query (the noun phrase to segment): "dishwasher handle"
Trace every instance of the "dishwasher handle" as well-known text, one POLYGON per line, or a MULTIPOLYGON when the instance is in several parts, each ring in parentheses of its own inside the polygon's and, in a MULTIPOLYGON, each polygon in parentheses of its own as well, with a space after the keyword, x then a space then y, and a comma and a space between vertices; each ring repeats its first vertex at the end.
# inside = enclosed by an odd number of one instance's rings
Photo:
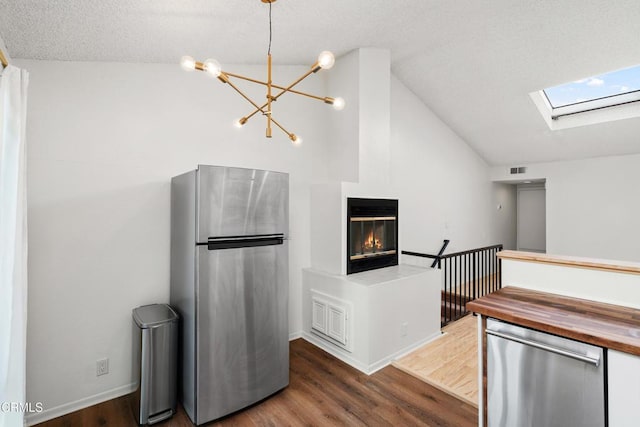
POLYGON ((597 367, 600 365, 600 358, 598 357, 594 358, 548 345, 534 341, 500 332, 487 329, 486 333, 497 337, 516 342, 550 352, 591 364, 597 367))

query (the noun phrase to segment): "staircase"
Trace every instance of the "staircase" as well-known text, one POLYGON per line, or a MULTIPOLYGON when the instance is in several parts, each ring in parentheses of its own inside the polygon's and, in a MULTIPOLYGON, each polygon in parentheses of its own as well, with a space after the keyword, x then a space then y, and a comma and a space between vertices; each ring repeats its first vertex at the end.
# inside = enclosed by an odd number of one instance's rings
POLYGON ((401 251, 405 255, 433 259, 432 268, 442 269, 442 275, 443 279, 441 295, 441 325, 444 326, 449 323, 464 317, 468 313, 466 309, 466 303, 495 291, 501 288, 501 263, 497 255, 503 248, 502 244, 493 245, 449 254, 443 254, 450 240, 444 240, 442 247, 437 255, 427 254, 410 251, 401 251))

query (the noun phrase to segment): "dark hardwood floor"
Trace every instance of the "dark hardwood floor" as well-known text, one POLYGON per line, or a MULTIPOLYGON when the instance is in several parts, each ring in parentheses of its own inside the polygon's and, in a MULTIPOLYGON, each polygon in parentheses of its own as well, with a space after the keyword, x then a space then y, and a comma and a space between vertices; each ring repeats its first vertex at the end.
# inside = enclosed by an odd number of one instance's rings
MULTIPOLYGON (((312 426, 334 425, 363 426, 477 426, 477 409, 393 367, 389 366, 370 376, 363 374, 302 339, 290 343, 290 385, 283 391, 245 410, 208 425, 213 426, 312 426)), ((136 422, 130 404, 133 396, 129 395, 97 405, 39 424, 38 427, 135 426, 136 422)), ((179 408, 178 413, 171 419, 157 425, 167 427, 193 426, 183 409, 179 408)))

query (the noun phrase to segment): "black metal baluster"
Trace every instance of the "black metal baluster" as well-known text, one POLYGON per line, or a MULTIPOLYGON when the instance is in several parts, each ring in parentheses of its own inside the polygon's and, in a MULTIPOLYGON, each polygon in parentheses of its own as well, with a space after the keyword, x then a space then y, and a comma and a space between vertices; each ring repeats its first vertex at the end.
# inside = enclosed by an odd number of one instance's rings
POLYGON ((476 257, 477 253, 475 251, 472 255, 472 268, 473 284, 474 288, 473 293, 474 299, 478 298, 479 296, 477 293, 476 264, 476 257))
MULTIPOLYGON (((498 261, 499 279, 499 288, 502 288, 502 275, 501 262, 501 258, 499 258, 498 261)), ((502 245, 500 248, 502 249, 502 245)))
POLYGON ((455 314, 455 305, 454 307, 455 299, 455 292, 456 262, 455 258, 452 258, 452 272, 451 285, 450 302, 450 306, 451 314, 449 320, 450 322, 454 320, 455 314))
POLYGON ((484 264, 483 251, 479 251, 478 254, 480 269, 479 284, 481 291, 481 295, 486 295, 486 290, 484 280, 485 273, 484 268, 484 264))
POLYGON ((445 308, 446 311, 448 311, 448 315, 446 319, 447 323, 451 321, 451 281, 452 283, 451 258, 447 259, 447 260, 449 264, 449 278, 448 282, 449 286, 449 291, 447 295, 447 304, 445 308))
MULTIPOLYGON (((501 270, 500 265, 501 267, 501 261, 499 257, 498 258, 496 253, 496 261, 497 281, 497 289, 500 289, 501 287, 501 270)), ((498 254, 502 249, 502 247, 499 247, 497 251, 498 254)))
POLYGON ((482 255, 482 251, 478 251, 477 253, 478 263, 478 283, 480 296, 484 296, 485 295, 482 278, 483 278, 483 270, 482 255))
POLYGON ((489 259, 490 279, 490 284, 489 282, 490 289, 490 293, 494 291, 494 267, 493 263, 494 259, 494 253, 493 249, 489 249, 489 259))
POLYGON ((453 316, 451 317, 451 321, 457 320, 458 316, 458 288, 457 290, 458 284, 458 257, 453 257, 453 305, 454 303, 453 310, 453 316))
POLYGON ((459 258, 457 255, 455 258, 456 270, 455 289, 454 287, 455 293, 455 319, 456 321, 459 315, 459 285, 460 277, 461 263, 459 262, 459 258))
POLYGON ((444 267, 444 277, 443 275, 444 281, 444 291, 441 291, 441 296, 442 300, 441 307, 441 326, 446 325, 447 315, 447 287, 448 283, 447 276, 447 263, 445 258, 444 267))
POLYGON ((472 300, 476 298, 475 292, 475 288, 473 274, 473 260, 474 254, 472 253, 474 252, 470 253, 470 273, 469 271, 470 279, 470 291, 469 289, 470 294, 469 296, 470 300, 472 300))
POLYGON ((487 293, 486 282, 486 268, 485 251, 483 251, 481 252, 482 256, 482 269, 483 273, 482 277, 483 295, 486 295, 487 293))
POLYGON ((496 261, 497 251, 495 248, 492 250, 493 256, 492 255, 492 260, 493 268, 492 266, 493 272, 493 287, 492 292, 496 290, 497 277, 496 276, 497 272, 496 271, 496 261))
POLYGON ((464 309, 465 314, 467 313, 466 304, 469 300, 470 290, 470 254, 466 254, 465 257, 466 278, 465 289, 465 311, 464 309))
POLYGON ((482 280, 483 296, 487 294, 487 293, 486 274, 487 276, 485 257, 486 253, 484 250, 480 252, 482 266, 482 270, 483 272, 481 280, 482 280))
POLYGON ((487 279, 488 271, 487 273, 486 256, 486 251, 483 250, 481 253, 482 253, 483 273, 483 295, 486 295, 488 292, 487 279))
POLYGON ((444 277, 444 284, 445 282, 443 297, 443 305, 442 309, 444 313, 442 321, 445 325, 448 320, 448 289, 450 288, 448 274, 449 276, 449 269, 447 266, 447 261, 445 258, 444 263, 444 270, 445 268, 444 277))
POLYGON ((494 286, 494 290, 498 290, 499 289, 498 285, 499 281, 498 272, 498 257, 497 259, 498 248, 496 248, 494 252, 494 267, 495 275, 494 286))
POLYGON ((445 260, 444 265, 444 270, 443 274, 444 276, 444 281, 442 284, 442 288, 440 291, 442 301, 440 305, 440 323, 443 327, 446 323, 447 319, 447 264, 445 260))
POLYGON ((486 283, 487 293, 490 293, 491 286, 490 285, 490 267, 489 262, 490 258, 490 254, 489 250, 483 250, 486 260, 486 283))

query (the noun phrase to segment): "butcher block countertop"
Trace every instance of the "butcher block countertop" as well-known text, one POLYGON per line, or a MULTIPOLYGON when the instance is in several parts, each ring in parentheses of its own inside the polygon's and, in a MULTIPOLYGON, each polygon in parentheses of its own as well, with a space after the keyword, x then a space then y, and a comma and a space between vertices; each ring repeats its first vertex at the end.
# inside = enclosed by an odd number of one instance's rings
POLYGON ((599 346, 640 356, 640 310, 621 306, 513 287, 505 287, 493 293, 468 303, 466 309, 485 316, 599 346))

